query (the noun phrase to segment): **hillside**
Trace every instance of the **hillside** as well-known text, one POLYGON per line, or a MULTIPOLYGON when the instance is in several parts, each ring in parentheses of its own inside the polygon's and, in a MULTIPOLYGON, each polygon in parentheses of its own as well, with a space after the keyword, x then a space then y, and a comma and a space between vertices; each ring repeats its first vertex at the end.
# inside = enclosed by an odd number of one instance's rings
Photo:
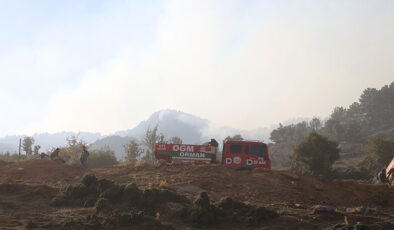
POLYGON ((204 137, 203 130, 209 126, 209 121, 190 114, 174 110, 161 110, 152 114, 148 119, 141 122, 134 128, 129 130, 119 131, 115 133, 115 135, 126 136, 130 136, 138 138, 142 137, 145 133, 148 128, 153 128, 157 123, 159 126, 159 132, 163 134, 168 137, 177 136, 182 138, 185 142, 190 143, 205 141, 204 137))
POLYGON ((135 140, 139 142, 146 132, 148 128, 153 128, 158 124, 158 133, 164 135, 167 139, 176 136, 182 139, 183 143, 197 144, 204 143, 214 137, 220 144, 225 137, 233 135, 240 134, 247 139, 251 139, 268 140, 269 133, 273 129, 265 128, 259 128, 251 130, 241 130, 229 127, 219 126, 212 124, 209 120, 200 118, 194 115, 174 110, 161 110, 154 113, 147 119, 139 123, 135 128, 117 132, 113 135, 102 138, 91 144, 91 149, 98 149, 107 145, 114 151, 119 160, 124 152, 123 145, 133 138, 135 140))
POLYGON ((380 89, 370 88, 365 89, 361 94, 358 100, 346 108, 340 107, 334 108, 332 113, 327 121, 322 121, 316 118, 308 122, 301 122, 289 125, 281 125, 270 133, 270 138, 273 143, 270 146, 273 162, 273 166, 279 168, 290 168, 290 159, 289 157, 292 153, 294 146, 307 136, 310 132, 315 131, 328 138, 339 143, 339 148, 341 149, 339 161, 335 163, 334 167, 341 173, 350 168, 359 168, 363 167, 362 162, 367 156, 367 146, 372 137, 379 134, 389 140, 394 140, 394 82, 384 86, 380 89))
MULTIPOLYGON (((20 162, 0 167, 0 197, 2 201, 0 208, 0 225, 6 229, 18 229, 26 227, 57 229, 113 229, 115 225, 119 229, 269 229, 302 229, 332 229, 335 224, 344 222, 345 215, 348 223, 352 225, 359 223, 367 229, 392 229, 394 225, 394 189, 381 185, 367 185, 354 182, 324 180, 318 177, 296 175, 286 171, 267 170, 235 171, 221 166, 206 164, 171 164, 160 162, 154 165, 141 165, 134 167, 127 165, 120 165, 108 168, 97 169, 90 171, 98 178, 100 183, 106 183, 107 188, 123 188, 116 185, 134 183, 142 194, 154 193, 151 202, 141 200, 139 210, 145 210, 145 217, 136 222, 122 222, 120 217, 127 218, 126 207, 119 206, 115 198, 109 198, 107 206, 82 206, 75 203, 64 206, 51 205, 53 201, 67 194, 76 194, 81 199, 90 193, 76 193, 78 189, 84 188, 85 184, 79 184, 84 173, 80 166, 71 167, 58 162, 43 159, 20 162), (184 209, 193 208, 189 205, 202 191, 206 191, 211 201, 210 207, 218 211, 227 202, 227 209, 242 210, 261 210, 260 214, 244 213, 233 213, 235 220, 228 219, 224 220, 212 212, 213 223, 202 221, 199 226, 187 221, 189 217, 179 218, 177 213, 184 209), (267 212, 272 213, 269 218, 264 216, 267 212), (104 179, 114 180, 115 184, 104 179), (232 197, 224 200, 221 197, 232 197), (160 219, 156 213, 160 211, 160 219), (259 221, 251 224, 251 220, 259 221), (30 201, 25 203, 28 196, 30 201), (97 218, 98 222, 91 222, 97 218), (230 225, 228 221, 234 221, 230 225)), ((125 191, 118 195, 134 203, 132 194, 125 191)), ((88 184, 87 179, 82 182, 88 184)), ((68 199, 75 199, 74 195, 68 199)))
POLYGON ((122 137, 129 136, 137 138, 141 138, 149 127, 153 128, 157 123, 159 128, 159 133, 163 133, 167 137, 179 136, 185 143, 203 143, 211 138, 215 138, 220 141, 228 136, 239 134, 248 139, 258 139, 268 141, 269 134, 273 128, 260 128, 256 127, 255 129, 247 130, 233 128, 229 126, 222 126, 216 125, 210 121, 185 112, 166 109, 168 110, 161 110, 154 113, 147 119, 139 123, 135 128, 116 132, 115 135, 124 136, 122 137))
MULTIPOLYGON (((66 137, 76 136, 90 145, 92 149, 98 149, 108 145, 115 153, 119 160, 123 153, 123 144, 127 143, 130 139, 140 140, 148 128, 152 128, 158 124, 158 130, 168 138, 176 136, 180 137, 184 143, 201 143, 205 142, 211 138, 216 138, 219 142, 228 136, 239 134, 248 139, 256 139, 268 141, 269 134, 273 128, 258 128, 250 130, 241 130, 226 126, 219 126, 206 119, 200 118, 191 114, 175 110, 161 110, 154 113, 145 120, 140 122, 135 128, 115 132, 113 135, 104 136, 98 133, 81 132, 77 133, 73 132, 61 132, 52 134, 46 133, 34 134, 35 145, 41 145, 41 151, 51 150, 52 148, 66 145, 66 137)), ((18 150, 19 139, 25 137, 20 135, 15 136, 8 136, 0 138, 0 154, 8 151, 12 153, 18 150)))
POLYGON ((105 137, 96 141, 89 146, 89 149, 94 150, 95 150, 107 147, 110 149, 114 151, 116 158, 120 160, 124 158, 125 151, 123 146, 127 144, 131 140, 135 140, 137 139, 128 136, 124 137, 119 136, 115 135, 116 136, 111 136, 105 137))

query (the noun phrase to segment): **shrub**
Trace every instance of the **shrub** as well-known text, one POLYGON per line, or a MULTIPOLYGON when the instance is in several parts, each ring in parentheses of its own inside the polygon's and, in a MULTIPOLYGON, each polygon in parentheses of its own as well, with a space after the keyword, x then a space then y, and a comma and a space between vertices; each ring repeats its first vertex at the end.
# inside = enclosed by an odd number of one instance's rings
POLYGON ((294 147, 293 152, 291 156, 292 162, 292 170, 300 173, 307 174, 322 175, 327 176, 331 174, 332 165, 335 161, 339 159, 339 152, 338 143, 333 141, 328 140, 327 138, 315 132, 311 132, 307 137, 294 147))
POLYGON ((88 167, 91 168, 97 168, 108 167, 117 164, 118 162, 115 156, 114 151, 111 150, 107 147, 97 150, 90 151, 90 154, 88 160, 88 167))
POLYGON ((361 163, 361 166, 366 167, 370 174, 374 176, 375 175, 381 170, 389 164, 393 156, 394 150, 394 140, 390 139, 386 139, 381 135, 376 135, 370 139, 367 147, 368 155, 365 160, 361 163))

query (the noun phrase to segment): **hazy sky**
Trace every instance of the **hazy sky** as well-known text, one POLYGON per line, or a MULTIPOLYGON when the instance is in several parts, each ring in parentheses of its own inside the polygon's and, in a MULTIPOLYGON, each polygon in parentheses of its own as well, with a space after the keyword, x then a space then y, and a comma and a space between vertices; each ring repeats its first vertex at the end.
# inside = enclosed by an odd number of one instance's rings
POLYGON ((394 1, 331 0, 323 1, 230 1, 197 0, 193 1, 104 1, 0 0, 0 136, 23 133, 70 131, 91 131, 106 134, 119 130, 131 128, 154 112, 161 109, 176 109, 208 119, 215 123, 245 129, 268 126, 293 117, 328 116, 335 106, 347 106, 357 100, 363 89, 370 87, 380 88, 394 80, 394 1))

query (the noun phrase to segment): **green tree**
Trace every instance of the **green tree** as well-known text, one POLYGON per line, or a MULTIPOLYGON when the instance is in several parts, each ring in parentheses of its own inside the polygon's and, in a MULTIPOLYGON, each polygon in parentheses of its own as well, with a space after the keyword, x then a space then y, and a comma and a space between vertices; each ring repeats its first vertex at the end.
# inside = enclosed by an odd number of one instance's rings
POLYGON ((26 155, 31 155, 33 151, 32 148, 35 141, 33 137, 25 136, 27 137, 24 137, 22 144, 22 148, 24 152, 25 150, 26 155))
POLYGON ((323 175, 326 176, 330 175, 331 171, 332 165, 335 161, 339 159, 339 152, 338 143, 330 140, 314 131, 307 136, 307 137, 294 147, 293 153, 291 156, 292 164, 291 169, 297 172, 305 174, 323 175))
POLYGON ((231 137, 232 136, 227 136, 224 140, 224 142, 232 140, 230 141, 241 141, 245 139, 239 134, 238 134, 236 135, 235 135, 231 137))
POLYGON ((112 150, 107 146, 104 147, 100 149, 90 151, 90 153, 88 161, 88 167, 91 168, 98 168, 109 167, 118 163, 117 159, 116 159, 114 151, 112 150))
POLYGON ((299 142, 300 141, 308 135, 313 129, 309 126, 308 127, 308 123, 306 121, 295 124, 284 126, 281 124, 279 124, 279 127, 271 132, 270 137, 271 140, 277 144, 284 144, 292 146, 299 142))
POLYGON ((384 86, 379 90, 374 88, 370 88, 366 89, 360 97, 360 107, 363 114, 362 118, 365 125, 372 129, 380 128, 393 127, 394 125, 394 81, 389 85, 384 86))
POLYGON ((331 138, 339 141, 342 140, 343 140, 345 128, 343 126, 340 121, 334 119, 330 119, 325 122, 324 132, 331 138))
POLYGON ((347 116, 347 110, 345 108, 341 107, 335 107, 333 112, 330 117, 330 119, 336 120, 338 121, 342 121, 346 120, 347 116))
POLYGON ((164 139, 164 135, 161 134, 160 136, 158 133, 158 124, 152 129, 148 128, 142 140, 142 142, 145 146, 146 148, 145 155, 143 158, 146 162, 150 163, 154 163, 155 161, 154 151, 154 147, 156 143, 163 142, 165 138, 164 139))
POLYGON ((321 119, 319 119, 315 117, 316 118, 314 118, 309 122, 309 126, 312 130, 317 131, 322 127, 322 122, 319 120, 321 119))
POLYGON ((279 123, 279 127, 271 132, 270 138, 275 144, 270 144, 269 148, 271 153, 271 157, 272 163, 276 167, 284 169, 291 167, 291 162, 289 157, 292 153, 294 146, 306 137, 314 128, 311 128, 309 125, 313 126, 317 128, 318 126, 319 120, 315 119, 312 123, 308 123, 304 121, 298 123, 285 126, 279 123))
POLYGON ((125 161, 126 159, 126 161, 131 163, 134 164, 138 161, 137 160, 143 152, 143 150, 141 149, 139 144, 134 140, 130 140, 130 142, 124 145, 123 146, 126 153, 125 161))
POLYGON ((385 139, 384 136, 380 135, 376 135, 370 139, 367 147, 368 157, 364 160, 363 164, 368 170, 371 174, 372 175, 374 175, 384 167, 387 167, 387 163, 388 165, 392 159, 394 155, 394 140, 392 139, 385 139))
POLYGON ((181 138, 176 136, 175 136, 173 138, 172 136, 169 140, 169 143, 172 144, 182 144, 183 142, 181 138))
POLYGON ((41 147, 40 145, 35 145, 34 148, 33 152, 35 152, 33 153, 38 155, 39 153, 39 151, 41 147))
POLYGON ((356 142, 367 142, 370 136, 380 132, 384 132, 390 134, 390 130, 394 129, 394 81, 389 85, 384 85, 381 89, 369 88, 365 89, 359 98, 359 102, 355 102, 348 107, 350 108, 336 107, 330 116, 323 129, 324 133, 330 137, 338 141, 356 142))

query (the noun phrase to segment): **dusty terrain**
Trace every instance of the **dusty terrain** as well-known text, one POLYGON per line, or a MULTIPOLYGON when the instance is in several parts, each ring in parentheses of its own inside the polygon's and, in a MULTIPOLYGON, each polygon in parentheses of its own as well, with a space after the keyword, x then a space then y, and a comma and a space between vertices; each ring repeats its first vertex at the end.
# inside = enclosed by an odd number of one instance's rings
MULTIPOLYGON (((232 224, 227 224, 223 221, 217 224, 197 226, 174 217, 169 210, 177 209, 172 207, 158 208, 156 215, 152 214, 162 225, 155 225, 157 229, 332 229, 335 224, 347 222, 347 226, 359 224, 361 229, 394 229, 394 188, 390 188, 384 185, 368 185, 350 181, 332 181, 317 177, 296 175, 286 171, 265 170, 237 171, 216 165, 202 164, 187 164, 158 162, 154 165, 143 164, 133 167, 129 165, 119 165, 108 168, 95 169, 87 171, 93 174, 99 179, 113 180, 116 184, 123 185, 134 183, 141 189, 164 188, 185 196, 192 202, 202 191, 206 191, 213 204, 217 204, 222 197, 230 197, 252 207, 259 206, 275 211, 278 215, 273 218, 268 218, 256 225, 237 224, 236 220, 229 220, 232 224)), ((0 229, 95 229, 81 223, 96 217, 105 218, 109 215, 116 215, 117 209, 97 215, 97 205, 84 207, 79 205, 54 206, 52 201, 55 197, 65 193, 67 186, 72 185, 77 187, 86 171, 81 166, 71 166, 47 159, 37 159, 0 166, 0 229)), ((131 223, 123 229, 140 229, 131 223)), ((107 225, 101 228, 112 229, 118 229, 107 225)), ((164 205, 172 206, 177 205, 170 202, 164 205)))

